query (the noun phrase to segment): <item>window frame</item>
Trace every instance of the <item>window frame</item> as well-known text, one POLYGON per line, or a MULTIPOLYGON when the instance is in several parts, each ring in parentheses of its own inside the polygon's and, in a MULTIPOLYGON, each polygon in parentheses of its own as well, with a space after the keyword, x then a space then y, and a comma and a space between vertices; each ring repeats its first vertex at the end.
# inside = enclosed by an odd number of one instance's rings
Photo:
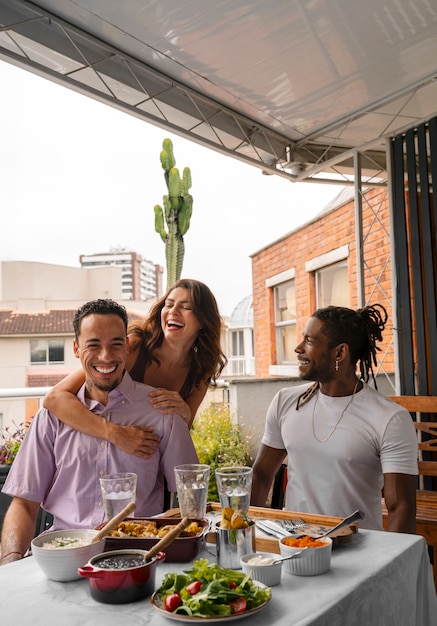
MULTIPOLYGON (((314 277, 314 293, 316 305, 316 308, 320 308, 318 301, 318 296, 317 273, 321 270, 325 269, 330 266, 345 262, 348 268, 349 250, 349 245, 345 243, 345 245, 313 258, 305 263, 305 269, 308 273, 312 273, 314 277)), ((350 302, 351 293, 349 292, 348 301, 350 302)))
POLYGON ((319 269, 315 273, 315 288, 316 308, 324 308, 331 305, 350 307, 350 289, 348 279, 348 264, 347 260, 342 260, 319 269), (347 298, 341 298, 341 300, 332 300, 332 289, 331 292, 331 297, 322 301, 320 292, 323 287, 323 278, 326 278, 329 272, 332 277, 332 268, 341 268, 346 270, 345 285, 345 289, 347 289, 347 298))
MULTIPOLYGON (((276 322, 275 299, 275 288, 291 280, 295 282, 295 268, 293 267, 267 279, 265 282, 265 286, 271 291, 271 297, 273 302, 274 316, 272 324, 275 328, 275 351, 278 356, 278 346, 277 329, 286 326, 291 326, 290 321, 286 324, 280 322, 280 325, 277 326, 276 322)), ((277 355, 276 357, 276 362, 269 365, 269 374, 275 376, 298 376, 298 371, 297 361, 287 361, 279 363, 277 355)), ((293 324, 296 328, 296 316, 293 324)))
POLYGON ((32 367, 37 366, 43 366, 60 365, 65 364, 65 339, 59 338, 31 338, 29 343, 30 353, 30 364, 32 367), (41 352, 45 352, 45 360, 33 360, 33 354, 37 347, 32 345, 38 343, 46 345, 40 348, 41 352), (62 360, 51 359, 50 356, 51 351, 55 350, 56 351, 62 349, 62 360), (57 343, 57 346, 50 345, 57 343))
POLYGON ((239 357, 243 358, 246 356, 245 352, 244 333, 244 329, 231 329, 231 357, 239 357), (234 337, 237 345, 237 350, 234 349, 235 346, 234 341, 234 337))
MULTIPOLYGON (((296 338, 296 292, 295 279, 293 278, 278 284, 273 288, 274 306, 275 345, 276 349, 276 364, 286 366, 297 362, 297 358, 287 358, 287 353, 284 347, 284 334, 287 335, 287 330, 294 330, 294 338, 296 338), (284 297, 287 290, 292 288, 293 292, 293 298, 294 314, 288 319, 279 319, 282 315, 282 311, 289 311, 289 307, 281 307, 279 303, 281 296, 280 291, 285 287, 284 297)), ((294 352, 294 345, 292 349, 294 352)))

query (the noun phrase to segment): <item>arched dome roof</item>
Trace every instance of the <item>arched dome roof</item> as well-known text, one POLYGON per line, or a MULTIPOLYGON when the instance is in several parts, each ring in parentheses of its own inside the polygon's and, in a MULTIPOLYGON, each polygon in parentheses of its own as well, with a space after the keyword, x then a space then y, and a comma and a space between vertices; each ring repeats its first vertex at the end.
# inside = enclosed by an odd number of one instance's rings
POLYGON ((242 328, 253 327, 253 299, 251 294, 242 299, 239 303, 234 309, 231 315, 229 328, 242 328))

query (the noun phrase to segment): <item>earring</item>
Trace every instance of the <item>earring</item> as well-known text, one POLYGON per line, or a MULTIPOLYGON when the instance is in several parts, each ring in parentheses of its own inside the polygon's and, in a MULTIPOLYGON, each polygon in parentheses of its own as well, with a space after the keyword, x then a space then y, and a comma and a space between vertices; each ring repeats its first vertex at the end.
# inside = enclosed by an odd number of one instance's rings
POLYGON ((339 369, 339 364, 337 360, 335 362, 335 370, 338 371, 339 369))

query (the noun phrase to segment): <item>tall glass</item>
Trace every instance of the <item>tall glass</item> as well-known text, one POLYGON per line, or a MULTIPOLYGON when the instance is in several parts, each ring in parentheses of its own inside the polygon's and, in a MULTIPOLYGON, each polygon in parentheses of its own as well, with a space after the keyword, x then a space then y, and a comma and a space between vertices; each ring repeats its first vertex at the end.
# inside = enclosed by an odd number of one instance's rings
POLYGON ((136 502, 136 497, 137 473, 117 473, 101 476, 100 483, 106 519, 109 520, 120 512, 131 502, 136 502))
POLYGON ((247 515, 250 503, 252 480, 253 471, 251 467, 245 466, 230 466, 218 469, 215 473, 218 492, 222 509, 228 507, 247 515))
POLYGON ((181 517, 203 519, 206 515, 208 492, 210 469, 209 465, 203 464, 185 464, 183 465, 175 466, 174 471, 179 506, 181 517))

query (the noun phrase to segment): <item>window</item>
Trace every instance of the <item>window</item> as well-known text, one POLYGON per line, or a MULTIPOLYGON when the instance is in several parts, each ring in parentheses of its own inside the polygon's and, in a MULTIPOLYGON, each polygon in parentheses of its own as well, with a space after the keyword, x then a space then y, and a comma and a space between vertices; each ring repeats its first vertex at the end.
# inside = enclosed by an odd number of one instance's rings
POLYGON ((39 364, 60 363, 64 363, 64 340, 56 339, 52 339, 48 340, 30 340, 30 359, 32 364, 39 364))
POLYGON ((318 269, 315 273, 317 308, 323 308, 330 305, 350 307, 349 288, 348 269, 346 260, 318 269))
POLYGON ((232 331, 231 335, 232 339, 232 356, 245 356, 244 341, 244 333, 242 329, 237 331, 232 331))
POLYGON ((296 346, 296 316, 295 293, 295 284, 294 280, 289 280, 274 287, 275 324, 276 334, 277 364, 283 364, 293 362, 297 359, 294 349, 296 346))

